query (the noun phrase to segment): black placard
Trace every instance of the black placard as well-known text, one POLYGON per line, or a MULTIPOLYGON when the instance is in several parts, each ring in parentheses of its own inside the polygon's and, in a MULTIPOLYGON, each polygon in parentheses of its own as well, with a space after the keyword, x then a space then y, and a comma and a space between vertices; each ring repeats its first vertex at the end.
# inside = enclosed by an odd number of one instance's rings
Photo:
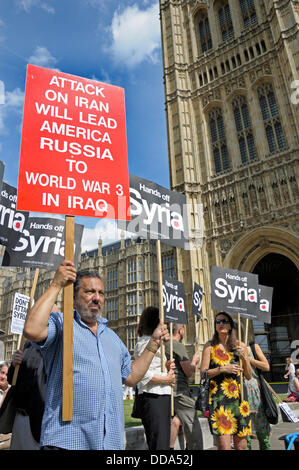
POLYGON ((270 324, 271 322, 272 300, 273 292, 273 288, 267 286, 259 285, 259 307, 258 320, 264 323, 270 324))
MULTIPOLYGON (((5 253, 3 261, 3 266, 10 266, 40 268, 44 268, 50 270, 56 270, 64 259, 65 233, 65 220, 53 218, 35 217, 29 217, 27 221, 26 226, 18 242, 14 248, 7 247, 5 253)), ((83 225, 75 224, 75 238, 74 263, 77 264, 80 251, 81 242, 83 231, 83 225)))
POLYGON ((0 244, 5 245, 10 247, 14 247, 21 235, 26 225, 29 216, 29 212, 19 211, 16 210, 17 193, 17 189, 9 185, 5 182, 3 182, 2 186, 0 202, 0 244))
POLYGON ((198 284, 194 282, 193 292, 192 299, 192 314, 196 315, 198 318, 199 319, 201 318, 202 308, 202 300, 203 292, 202 288, 198 284))
POLYGON ((236 314, 240 313, 241 316, 251 319, 257 319, 259 312, 259 293, 258 276, 254 274, 216 266, 211 266, 211 305, 213 310, 222 310, 230 314, 236 314))
POLYGON ((130 195, 131 221, 118 221, 118 227, 123 230, 145 238, 158 239, 168 244, 185 249, 189 249, 189 241, 188 220, 186 200, 186 196, 180 193, 172 191, 148 180, 132 175, 129 176, 130 195))
POLYGON ((164 319, 166 323, 170 322, 182 324, 187 324, 186 302, 184 285, 182 282, 163 276, 162 295, 163 293, 164 319))

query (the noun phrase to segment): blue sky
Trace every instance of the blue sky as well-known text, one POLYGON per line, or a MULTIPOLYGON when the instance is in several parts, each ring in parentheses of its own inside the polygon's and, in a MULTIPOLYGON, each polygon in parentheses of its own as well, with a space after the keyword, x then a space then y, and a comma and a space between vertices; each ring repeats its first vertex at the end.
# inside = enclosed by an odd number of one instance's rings
MULTIPOLYGON (((1 0, 0 17, 0 160, 5 162, 4 180, 11 185, 17 187, 23 105, 27 64, 29 63, 71 74, 93 79, 123 87, 125 92, 129 173, 148 179, 168 188, 169 181, 166 125, 158 0, 124 0, 120 2, 113 0, 1 0)), ((76 222, 85 226, 81 250, 96 248, 99 235, 102 239, 104 244, 118 238, 119 234, 113 221, 76 217, 76 222)))

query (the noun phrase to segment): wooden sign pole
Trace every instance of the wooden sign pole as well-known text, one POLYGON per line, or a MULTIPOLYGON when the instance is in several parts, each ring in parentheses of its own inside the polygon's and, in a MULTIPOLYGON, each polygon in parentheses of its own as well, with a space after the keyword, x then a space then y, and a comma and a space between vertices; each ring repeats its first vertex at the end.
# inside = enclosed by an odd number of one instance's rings
MULTIPOLYGON (((242 403, 244 398, 243 387, 243 372, 241 369, 240 374, 240 389, 241 397, 241 401, 242 403)), ((240 313, 238 313, 238 333, 239 343, 241 343, 241 324, 240 313)), ((239 363, 241 368, 242 366, 242 362, 240 358, 239 363)))
MULTIPOLYGON (((62 403, 62 421, 71 421, 73 414, 73 283, 64 288, 64 308, 63 331, 63 380, 62 403)), ((74 261, 74 216, 66 216, 65 223, 65 260, 74 261)))
MULTIPOLYGON (((162 290, 163 284, 162 273, 161 252, 161 246, 159 238, 158 240, 157 238, 156 242, 157 260, 158 274, 158 278, 159 300, 159 304, 160 320, 163 324, 164 322, 164 314, 163 297, 162 290)), ((165 354, 165 345, 162 341, 161 348, 161 368, 162 372, 165 372, 165 360, 164 362, 165 354)))
POLYGON ((248 339, 248 332, 249 324, 249 320, 250 319, 246 318, 245 331, 245 337, 244 342, 247 347, 248 339))
MULTIPOLYGON (((170 359, 172 362, 173 358, 173 324, 171 321, 169 325, 170 329, 170 359)), ((172 386, 171 388, 171 415, 173 418, 174 414, 174 391, 172 386)))
MULTIPOLYGON (((39 272, 39 268, 36 268, 32 286, 28 305, 27 312, 31 309, 35 293, 38 278, 39 272)), ((24 335, 19 335, 18 343, 17 348, 19 350, 23 350, 26 339, 24 335)), ((20 365, 16 365, 12 381, 12 385, 15 385, 17 380, 20 365)))

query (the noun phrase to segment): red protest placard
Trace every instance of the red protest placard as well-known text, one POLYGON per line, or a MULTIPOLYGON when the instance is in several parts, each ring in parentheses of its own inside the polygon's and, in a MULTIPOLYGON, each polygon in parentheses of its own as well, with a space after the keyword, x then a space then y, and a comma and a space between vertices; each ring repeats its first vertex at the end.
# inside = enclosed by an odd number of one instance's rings
POLYGON ((130 220, 129 185, 125 117, 124 90, 119 87, 28 64, 27 72, 19 171, 17 209, 21 210, 80 216, 130 220))

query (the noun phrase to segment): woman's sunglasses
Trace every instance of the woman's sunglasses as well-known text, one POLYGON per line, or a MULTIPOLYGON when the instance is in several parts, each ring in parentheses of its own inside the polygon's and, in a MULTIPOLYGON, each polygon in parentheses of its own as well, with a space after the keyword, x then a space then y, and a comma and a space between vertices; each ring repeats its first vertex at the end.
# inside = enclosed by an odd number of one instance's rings
POLYGON ((221 324, 221 323, 225 324, 229 324, 231 322, 227 319, 216 319, 216 324, 221 324))

